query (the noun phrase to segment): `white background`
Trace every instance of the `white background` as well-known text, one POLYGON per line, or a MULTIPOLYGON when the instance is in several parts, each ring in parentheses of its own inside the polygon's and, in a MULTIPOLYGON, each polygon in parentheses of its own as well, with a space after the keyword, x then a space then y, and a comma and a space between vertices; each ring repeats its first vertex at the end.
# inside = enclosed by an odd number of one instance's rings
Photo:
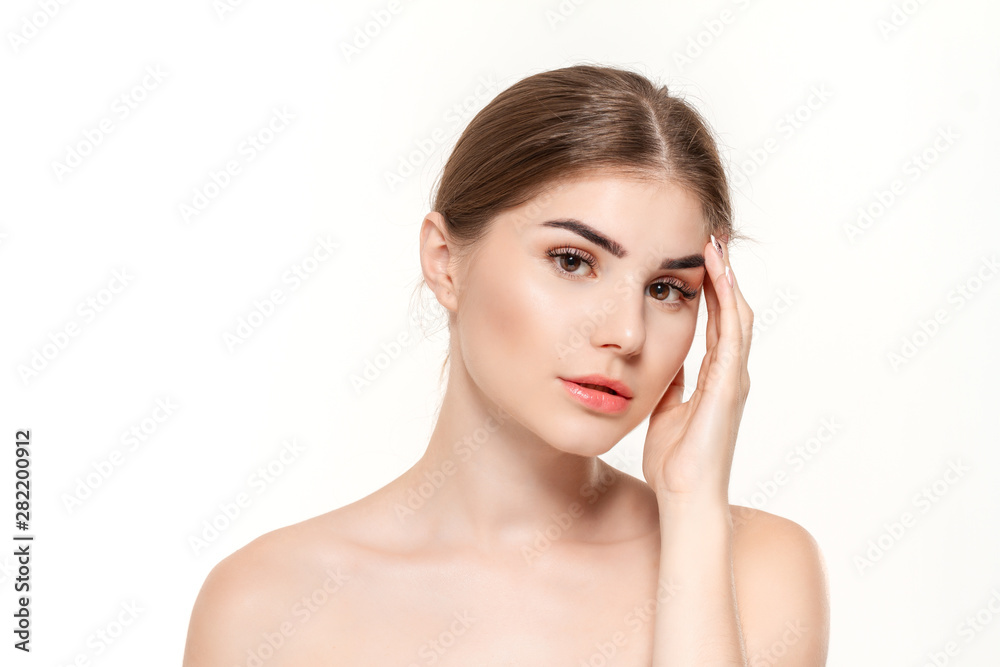
MULTIPOLYGON (((244 2, 226 12, 210 0, 163 3, 96 1, 60 3, 4 2, 1 28, 0 304, 2 327, 3 542, 13 545, 13 433, 32 429, 32 653, 26 656, 12 646, 13 546, 0 549, 4 664, 65 665, 82 656, 98 665, 179 665, 191 606, 212 565, 260 534, 352 502, 395 478, 421 456, 432 426, 446 334, 423 335, 409 297, 419 274, 417 233, 443 162, 464 124, 500 90, 535 72, 582 62, 634 67, 692 101, 711 122, 734 177, 738 226, 759 242, 733 245, 732 264, 759 323, 750 360, 753 382, 734 461, 730 500, 794 519, 816 536, 827 559, 832 593, 831 665, 921 665, 955 641, 951 665, 995 665, 1000 653, 997 340, 1000 237, 996 207, 1000 54, 995 35, 1000 9, 992 2, 660 2, 402 2, 395 15, 386 3, 244 2), (242 492, 252 503, 199 551, 189 541, 242 492), (285 298, 234 350, 224 340, 276 288, 285 298), (187 221, 181 212, 231 159, 241 170, 187 221), (265 486, 250 481, 292 438, 303 451, 265 486), (124 603, 142 610, 110 647, 94 639, 122 613, 124 603), (276 108, 295 115, 278 133, 263 134, 276 108), (394 187, 385 179, 413 156, 419 167, 394 187), (311 263, 320 238, 340 245, 333 257, 311 263), (303 265, 315 270, 296 288, 282 276, 303 265), (381 366, 373 383, 354 388, 368 361, 381 366), (244 141, 257 134, 271 141, 250 159, 244 141), (148 430, 133 450, 120 439, 133 427, 148 430), (177 406, 163 422, 153 421, 158 399, 177 406), (69 171, 56 167, 77 149, 86 155, 69 171), (412 336, 392 359, 384 351, 404 333, 412 336), (866 227, 856 226, 860 208, 875 212, 866 227), (112 130, 87 147, 104 118, 112 130), (88 315, 87 299, 103 300, 100 314, 88 315), (966 619, 979 613, 983 626, 971 633, 966 619), (376 30, 372 12, 392 18, 376 30), (90 496, 69 505, 82 484, 90 496), (914 519, 891 535, 907 511, 914 519), (812 446, 808 462, 795 450, 812 446), (60 336, 74 322, 79 335, 60 336)), ((638 476, 645 422, 603 458, 638 476)), ((687 363, 695 374, 705 347, 699 335, 687 363)))

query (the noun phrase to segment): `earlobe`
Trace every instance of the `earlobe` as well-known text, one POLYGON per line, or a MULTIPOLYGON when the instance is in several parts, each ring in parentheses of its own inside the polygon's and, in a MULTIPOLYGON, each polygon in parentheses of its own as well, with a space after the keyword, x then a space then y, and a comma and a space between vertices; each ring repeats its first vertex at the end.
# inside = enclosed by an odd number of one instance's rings
POLYGON ((457 311, 457 284, 454 273, 453 256, 450 242, 447 236, 446 223, 442 214, 435 211, 427 214, 423 221, 420 232, 420 262, 425 281, 435 295, 438 302, 446 309, 453 312, 457 311))

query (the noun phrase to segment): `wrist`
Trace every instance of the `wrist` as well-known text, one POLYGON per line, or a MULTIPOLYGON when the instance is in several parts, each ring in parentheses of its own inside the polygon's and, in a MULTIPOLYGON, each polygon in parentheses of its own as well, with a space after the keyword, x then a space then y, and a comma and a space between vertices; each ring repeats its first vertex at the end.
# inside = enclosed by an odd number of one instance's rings
POLYGON ((714 525, 733 530, 733 521, 727 496, 711 495, 698 496, 673 494, 658 492, 656 497, 661 519, 661 524, 680 525, 688 524, 700 526, 705 528, 714 525))
POLYGON ((655 485, 651 485, 659 506, 664 507, 675 507, 685 509, 692 509, 708 511, 717 510, 729 510, 728 490, 685 493, 680 493, 669 491, 655 485))

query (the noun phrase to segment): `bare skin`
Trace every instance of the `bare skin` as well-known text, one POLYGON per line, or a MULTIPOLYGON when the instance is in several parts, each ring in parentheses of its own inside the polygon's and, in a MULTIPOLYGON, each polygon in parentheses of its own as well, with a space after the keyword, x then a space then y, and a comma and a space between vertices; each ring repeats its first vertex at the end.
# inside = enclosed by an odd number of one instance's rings
MULTIPOLYGON (((647 442, 646 482, 620 472, 596 458, 671 399, 668 388, 683 382, 682 364, 694 337, 699 300, 684 301, 669 287, 668 306, 652 296, 649 285, 667 276, 699 291, 709 269, 723 266, 714 258, 699 266, 659 271, 659 258, 702 254, 707 240, 697 200, 673 184, 634 181, 604 174, 567 182, 527 204, 500 215, 472 261, 456 255, 439 214, 429 213, 421 230, 421 263, 426 281, 451 317, 451 371, 441 410, 424 456, 409 470, 378 491, 346 507, 264 535, 220 562, 205 581, 192 613, 184 665, 615 665, 646 667, 687 655, 686 638, 708 636, 731 664, 825 665, 829 619, 825 568, 814 539, 797 524, 768 513, 717 503, 715 493, 680 494, 692 481, 664 464, 664 444, 647 442), (604 414, 571 399, 558 378, 600 373, 627 382, 633 395, 624 413, 604 414), (620 257, 568 230, 539 223, 569 218, 582 221, 631 252, 620 257), (549 256, 546 251, 569 247, 584 250, 601 268, 549 256), (673 591, 662 576, 664 568, 697 585, 673 591)), ((709 490, 728 482, 730 452, 718 451, 719 469, 701 476, 709 490)), ((666 439, 668 421, 658 419, 657 438, 666 439)))

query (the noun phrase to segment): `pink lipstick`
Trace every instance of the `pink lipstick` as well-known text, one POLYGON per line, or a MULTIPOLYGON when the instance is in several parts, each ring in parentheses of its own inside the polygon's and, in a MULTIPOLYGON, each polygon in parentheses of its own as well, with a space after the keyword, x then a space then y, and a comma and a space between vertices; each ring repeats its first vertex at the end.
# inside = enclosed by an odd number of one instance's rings
POLYGON ((570 379, 559 378, 563 385, 571 396, 586 406, 598 411, 612 414, 624 411, 632 397, 631 389, 622 382, 608 378, 602 375, 589 375, 570 379))

